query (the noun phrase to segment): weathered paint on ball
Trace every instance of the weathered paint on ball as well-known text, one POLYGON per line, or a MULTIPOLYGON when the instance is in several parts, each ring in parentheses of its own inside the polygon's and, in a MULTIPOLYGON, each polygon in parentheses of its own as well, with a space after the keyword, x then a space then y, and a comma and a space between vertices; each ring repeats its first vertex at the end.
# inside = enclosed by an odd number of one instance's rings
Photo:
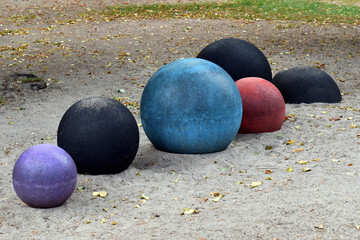
POLYGON ((240 126, 242 114, 242 106, 241 97, 234 82, 227 72, 216 64, 202 59, 194 58, 185 58, 169 63, 160 69, 151 77, 144 90, 141 100, 141 118, 144 130, 149 139, 157 149, 169 152, 191 154, 216 152, 226 149, 235 137, 240 126))
POLYGON ((284 121, 286 109, 285 103, 281 93, 274 85, 265 79, 254 77, 239 79, 236 84, 241 94, 243 103, 243 117, 239 132, 242 133, 254 133, 271 132, 280 130, 284 121))
POLYGON ((30 207, 39 208, 48 208, 60 206, 68 200, 74 191, 77 183, 77 172, 75 163, 69 154, 64 150, 54 145, 46 144, 40 144, 32 147, 23 152, 17 160, 14 166, 13 173, 13 186, 16 193, 20 199, 30 207))

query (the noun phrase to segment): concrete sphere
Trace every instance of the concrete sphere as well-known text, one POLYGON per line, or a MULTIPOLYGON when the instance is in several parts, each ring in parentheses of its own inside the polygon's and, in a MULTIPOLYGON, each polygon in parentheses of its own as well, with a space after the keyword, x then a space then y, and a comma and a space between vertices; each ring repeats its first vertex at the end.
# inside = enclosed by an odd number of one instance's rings
POLYGON ((77 172, 75 163, 69 154, 62 149, 56 146, 48 144, 41 144, 32 147, 23 152, 14 165, 13 174, 13 186, 16 193, 20 199, 30 207, 39 208, 48 208, 60 206, 68 200, 74 191, 77 183, 77 172))
POLYGON ((200 58, 208 60, 218 65, 228 72, 234 81, 244 78, 249 77, 258 77, 263 78, 271 82, 272 80, 272 74, 269 62, 263 53, 253 44, 243 40, 235 38, 226 38, 214 42, 207 46, 198 54, 197 58, 200 58))
POLYGON ((91 174, 95 175, 100 174, 112 174, 121 172, 127 169, 134 159, 138 150, 139 142, 139 132, 137 123, 131 112, 123 105, 119 102, 113 99, 104 97, 87 98, 77 102, 66 111, 61 120, 58 129, 58 145, 67 151, 73 158, 77 167, 78 173, 91 174))
POLYGON ((284 122, 286 109, 284 100, 279 90, 270 82, 261 78, 251 77, 238 80, 236 83, 242 97, 243 105, 243 117, 239 132, 242 133, 253 133, 272 132, 281 129, 283 122, 284 122))
POLYGON ((283 96, 286 103, 292 103, 296 104, 301 103, 312 103, 317 102, 332 103, 336 103, 342 101, 341 93, 337 85, 333 79, 325 72, 321 70, 314 67, 306 66, 301 66, 282 71, 278 73, 274 77, 273 82, 275 86, 279 89, 283 96))
POLYGON ((215 64, 205 60, 196 58, 187 58, 178 60, 170 63, 161 68, 151 77, 144 90, 141 100, 141 118, 144 130, 149 139, 157 149, 169 152, 190 154, 201 153, 209 153, 224 150, 232 141, 236 135, 241 123, 242 113, 242 105, 240 93, 231 77, 222 68, 215 64))

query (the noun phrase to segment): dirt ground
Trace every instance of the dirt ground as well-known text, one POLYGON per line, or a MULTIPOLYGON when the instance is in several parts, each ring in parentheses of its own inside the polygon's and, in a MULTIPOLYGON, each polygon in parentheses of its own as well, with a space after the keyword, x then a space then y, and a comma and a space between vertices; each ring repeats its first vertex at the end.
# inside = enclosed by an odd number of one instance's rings
MULTIPOLYGON (((247 20, 202 20, 192 19, 170 20, 132 20, 120 19, 115 21, 91 20, 79 17, 78 13, 114 4, 151 3, 155 1, 129 1, 107 0, 98 1, 64 0, 2 0, 0 8, 0 99, 4 104, 0 106, 0 239, 238 239, 360 239, 359 145, 360 137, 360 28, 356 25, 247 20), (164 64, 182 58, 196 57, 197 53, 209 43, 227 37, 237 37, 251 42, 261 49, 270 62, 274 75, 282 70, 305 65, 319 67, 333 77, 343 94, 343 102, 335 104, 286 104, 286 110, 289 120, 285 121, 281 130, 271 133, 239 135, 225 151, 213 154, 195 155, 172 154, 156 150, 149 141, 140 125, 140 144, 138 153, 130 168, 120 174, 95 176, 78 174, 78 188, 64 205, 53 209, 35 209, 28 207, 19 200, 12 187, 12 170, 16 160, 27 148, 40 143, 56 144, 56 134, 59 121, 67 109, 78 100, 93 96, 114 97, 128 106, 140 124, 139 103, 143 89, 150 77, 164 64), (33 83, 24 83, 13 74, 33 74, 42 78, 47 87, 35 91, 33 83), (104 198, 92 196, 94 191, 106 191, 108 195, 104 198), (187 208, 194 210, 193 214, 180 214, 187 208), (219 192, 222 198, 212 197, 213 192, 219 192), (259 186, 251 187, 260 182, 259 186)), ((180 1, 156 1, 167 3, 180 1)))

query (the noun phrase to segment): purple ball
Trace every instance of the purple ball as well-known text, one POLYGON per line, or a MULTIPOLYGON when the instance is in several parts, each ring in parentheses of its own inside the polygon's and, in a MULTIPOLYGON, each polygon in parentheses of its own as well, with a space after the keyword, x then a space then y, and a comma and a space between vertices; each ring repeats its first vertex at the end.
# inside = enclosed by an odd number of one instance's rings
POLYGON ((75 163, 69 154, 61 148, 54 145, 46 144, 40 144, 30 148, 21 154, 21 155, 16 162, 13 171, 13 186, 18 197, 30 207, 39 208, 48 208, 60 206, 68 200, 74 191, 77 183, 77 171, 75 163))

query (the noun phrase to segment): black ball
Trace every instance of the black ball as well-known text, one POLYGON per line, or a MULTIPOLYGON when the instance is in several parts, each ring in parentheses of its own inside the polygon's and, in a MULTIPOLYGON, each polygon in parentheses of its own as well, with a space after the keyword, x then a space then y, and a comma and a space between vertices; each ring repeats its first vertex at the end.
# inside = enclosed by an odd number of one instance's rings
POLYGON ((63 116, 59 124, 57 138, 58 146, 68 152, 73 159, 77 167, 78 173, 89 174, 112 174, 121 172, 127 169, 134 159, 136 155, 139 145, 139 132, 137 123, 131 112, 123 105, 119 102, 113 99, 102 97, 94 97, 81 100, 77 102, 68 109, 63 116))
POLYGON ((302 66, 279 72, 274 76, 273 83, 280 91, 282 94, 286 103, 312 103, 317 102, 332 103, 336 103, 342 101, 341 93, 337 85, 333 79, 325 72, 317 68, 308 66, 302 66))
POLYGON ((250 77, 259 77, 267 80, 271 82, 272 80, 272 74, 269 62, 263 53, 254 45, 246 41, 240 39, 234 38, 228 38, 226 39, 222 39, 214 42, 205 47, 198 55, 197 58, 201 58, 212 62, 218 65, 228 72, 235 82, 236 81, 243 78, 250 77))

